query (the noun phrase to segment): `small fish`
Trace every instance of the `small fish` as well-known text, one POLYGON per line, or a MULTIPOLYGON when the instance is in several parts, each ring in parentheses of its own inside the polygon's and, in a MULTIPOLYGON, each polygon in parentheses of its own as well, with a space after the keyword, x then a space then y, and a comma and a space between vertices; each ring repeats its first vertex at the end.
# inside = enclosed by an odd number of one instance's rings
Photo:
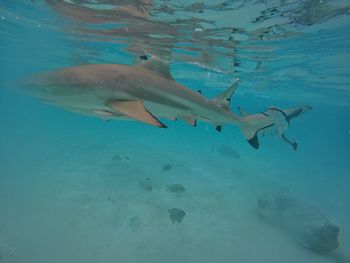
POLYGON ((122 160, 122 156, 121 156, 118 154, 117 154, 113 156, 112 159, 113 160, 121 161, 122 160))
POLYGON ((127 156, 122 156, 119 154, 117 154, 113 156, 112 159, 112 160, 121 161, 125 160, 126 161, 130 160, 131 159, 127 156))
POLYGON ((116 203, 116 199, 110 196, 108 196, 107 200, 113 203, 116 203))
POLYGON ((186 190, 184 186, 180 184, 171 184, 173 185, 168 185, 166 189, 167 191, 175 193, 181 193, 185 191, 186 190))
POLYGON ((153 187, 152 186, 148 180, 141 180, 141 178, 138 182, 139 186, 144 190, 149 192, 153 191, 153 187))
POLYGON ((174 223, 181 223, 186 214, 182 209, 177 208, 173 208, 168 210, 170 220, 174 223))
POLYGON ((170 164, 165 164, 167 165, 163 165, 161 169, 161 173, 168 171, 172 169, 172 165, 170 164))

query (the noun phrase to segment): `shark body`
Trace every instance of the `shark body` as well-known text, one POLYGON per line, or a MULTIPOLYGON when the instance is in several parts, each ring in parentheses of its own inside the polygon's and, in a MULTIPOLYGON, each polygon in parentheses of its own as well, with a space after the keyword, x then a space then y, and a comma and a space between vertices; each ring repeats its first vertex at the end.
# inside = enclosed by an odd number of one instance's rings
MULTIPOLYGON (((238 79, 226 90, 215 98, 210 100, 200 94, 176 82, 171 76, 168 64, 154 56, 153 59, 134 66, 111 64, 96 64, 65 68, 35 76, 28 82, 27 89, 31 94, 46 102, 68 110, 87 115, 91 115, 105 119, 132 119, 163 128, 167 127, 159 120, 164 118, 173 120, 181 119, 194 126, 198 120, 212 123, 220 131, 222 126, 226 124, 235 124, 239 126, 248 142, 255 148, 259 147, 257 132, 277 125, 273 117, 269 115, 269 111, 251 115, 247 114, 237 115, 230 111, 229 104, 232 96, 238 85, 238 79)), ((273 107, 280 112, 288 123, 293 118, 310 109, 308 106, 301 106, 284 110, 273 107)))

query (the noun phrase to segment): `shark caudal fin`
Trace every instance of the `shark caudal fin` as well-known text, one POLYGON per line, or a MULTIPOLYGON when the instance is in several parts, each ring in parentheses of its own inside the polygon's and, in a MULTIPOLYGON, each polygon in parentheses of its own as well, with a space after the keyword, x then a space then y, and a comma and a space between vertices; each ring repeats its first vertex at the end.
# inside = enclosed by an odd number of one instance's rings
MULTIPOLYGON (((275 119, 276 113, 279 114, 283 117, 283 120, 289 124, 290 120, 311 109, 311 106, 300 106, 295 108, 285 109, 285 110, 274 107, 269 107, 267 111, 252 115, 248 115, 244 114, 241 118, 241 123, 240 127, 245 137, 249 143, 253 148, 258 149, 259 147, 258 133, 261 131, 271 127, 275 127, 277 131, 280 125, 279 120, 275 119)), ((293 147, 295 150, 297 143, 293 142, 287 140, 293 147)), ((281 138, 286 138, 283 132, 286 130, 281 130, 281 138)))

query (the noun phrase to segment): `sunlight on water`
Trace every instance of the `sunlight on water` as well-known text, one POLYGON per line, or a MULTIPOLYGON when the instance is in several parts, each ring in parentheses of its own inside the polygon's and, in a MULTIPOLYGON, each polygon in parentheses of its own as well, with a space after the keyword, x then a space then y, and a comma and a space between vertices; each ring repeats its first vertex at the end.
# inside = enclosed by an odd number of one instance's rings
POLYGON ((5 0, 0 4, 0 263, 111 262, 202 262, 279 263, 350 262, 349 162, 350 150, 350 6, 347 0, 284 0, 268 1, 208 0, 204 1, 162 0, 5 0))

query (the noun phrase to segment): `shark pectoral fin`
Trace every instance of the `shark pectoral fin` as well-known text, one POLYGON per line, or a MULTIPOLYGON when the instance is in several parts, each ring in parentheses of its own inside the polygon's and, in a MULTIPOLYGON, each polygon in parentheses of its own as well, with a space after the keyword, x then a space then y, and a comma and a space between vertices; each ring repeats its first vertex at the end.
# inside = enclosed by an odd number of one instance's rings
POLYGON ((180 118, 184 121, 192 126, 196 127, 196 122, 197 122, 195 117, 187 116, 181 116, 180 118))
POLYGON ((288 121, 300 115, 300 114, 312 109, 312 107, 303 105, 305 106, 294 107, 296 108, 287 109, 283 110, 284 114, 285 114, 288 121))
POLYGON ((294 141, 289 139, 283 134, 282 134, 281 138, 287 143, 291 145, 293 148, 293 150, 297 150, 298 144, 298 143, 294 141))
POLYGON ((163 128, 167 127, 162 123, 151 113, 145 108, 143 102, 141 101, 112 101, 107 104, 112 108, 126 116, 148 124, 163 128))

